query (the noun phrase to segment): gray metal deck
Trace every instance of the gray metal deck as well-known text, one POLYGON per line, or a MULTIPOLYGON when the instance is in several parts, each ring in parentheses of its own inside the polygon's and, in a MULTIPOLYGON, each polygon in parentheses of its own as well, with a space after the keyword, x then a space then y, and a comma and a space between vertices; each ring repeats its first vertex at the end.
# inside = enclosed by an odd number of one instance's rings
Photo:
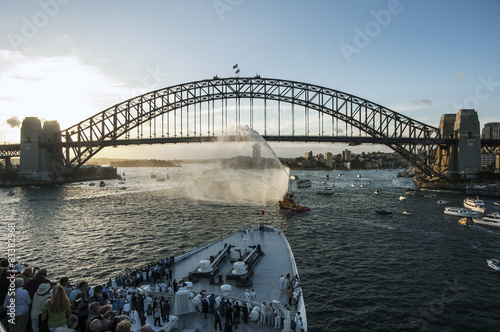
MULTIPOLYGON (((273 299, 287 305, 288 301, 286 291, 280 291, 279 280, 281 275, 285 276, 289 272, 291 277, 298 274, 286 239, 280 230, 259 231, 259 229, 255 228, 242 232, 237 232, 224 239, 211 243, 196 251, 176 258, 173 278, 178 281, 182 279, 188 280, 188 275, 199 266, 200 261, 216 255, 223 248, 225 243, 233 245, 230 256, 221 264, 219 273, 223 276, 223 284, 231 284, 232 290, 228 297, 234 300, 239 300, 243 303, 248 303, 253 307, 261 304, 264 300, 268 305, 273 299), (247 287, 239 287, 234 280, 226 280, 226 276, 233 268, 233 263, 229 263, 231 258, 239 258, 239 253, 234 249, 239 249, 243 251, 250 246, 260 244, 265 255, 261 257, 254 267, 254 274, 252 278, 252 285, 247 287), (247 288, 250 292, 253 288, 256 293, 256 302, 246 301, 244 294, 247 288)), ((198 312, 177 316, 177 331, 194 331, 198 329, 203 332, 214 331, 215 316, 208 314, 208 320, 204 318, 203 314, 198 312)), ((194 282, 191 291, 196 295, 202 290, 206 295, 213 294, 224 297, 221 290, 220 285, 211 285, 208 278, 200 278, 194 282)), ((249 324, 239 324, 237 331, 249 332, 254 331, 275 331, 274 326, 260 325, 256 322, 249 320, 249 324)), ((301 296, 295 309, 299 310, 306 326, 305 308, 301 296)), ((147 321, 156 331, 159 327, 153 327, 153 320, 150 316, 147 321)), ((295 314, 295 310, 291 310, 291 318, 295 314)), ((138 326, 134 326, 135 330, 138 331, 138 326)), ((218 281, 217 275, 214 281, 218 281)), ((221 321, 224 325, 224 317, 221 321)))

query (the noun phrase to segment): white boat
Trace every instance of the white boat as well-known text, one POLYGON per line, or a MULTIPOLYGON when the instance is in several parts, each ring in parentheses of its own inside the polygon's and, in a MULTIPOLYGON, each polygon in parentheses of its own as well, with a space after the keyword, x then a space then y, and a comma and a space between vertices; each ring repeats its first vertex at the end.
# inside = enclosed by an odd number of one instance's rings
POLYGON ((356 187, 355 184, 351 184, 352 189, 353 188, 356 187))
POLYGON ((480 219, 478 218, 473 218, 474 222, 478 224, 489 225, 489 226, 500 227, 500 214, 498 213, 491 213, 493 214, 489 214, 480 219))
POLYGON ((378 195, 379 194, 379 190, 377 188, 374 192, 374 194, 378 195))
POLYGON ((312 184, 310 180, 308 179, 305 179, 297 181, 297 188, 311 187, 312 184))
POLYGON ((500 203, 498 202, 494 202, 494 205, 500 205, 500 203))
POLYGON ((401 195, 399 198, 400 201, 404 201, 408 199, 406 198, 408 197, 401 195))
POLYGON ((449 201, 445 200, 439 200, 438 199, 437 204, 442 205, 449 203, 449 201))
POLYGON ((485 209, 485 205, 484 201, 483 201, 478 198, 465 198, 463 202, 464 206, 474 211, 484 213, 485 209))
POLYGON ((455 216, 466 217, 478 217, 479 213, 470 209, 466 208, 458 207, 445 207, 444 212, 446 214, 455 216))
MULTIPOLYGON (((222 299, 229 300, 233 303, 239 302, 240 306, 246 305, 249 313, 248 324, 244 324, 242 319, 236 331, 248 332, 253 331, 275 331, 274 326, 259 323, 259 313, 264 302, 273 308, 267 312, 279 311, 283 321, 279 330, 291 332, 291 321, 300 316, 302 331, 307 331, 307 323, 306 310, 301 288, 299 274, 290 245, 282 231, 276 228, 261 226, 242 231, 232 232, 215 241, 175 258, 174 279, 184 281, 185 285, 181 284, 177 293, 173 294, 156 292, 148 284, 141 287, 146 297, 157 298, 163 297, 169 300, 171 306, 170 321, 161 327, 166 331, 213 331, 214 323, 213 313, 207 320, 201 311, 201 301, 208 300, 213 293, 216 301, 215 308, 219 306, 222 299), (288 274, 298 279, 298 285, 295 289, 298 296, 293 306, 289 306, 286 288, 280 289, 279 278, 288 274), (255 300, 247 296, 254 288, 256 292, 255 300), (276 282, 270 282, 270 276, 276 276, 276 282)), ((140 330, 139 318, 132 327, 135 332, 140 330)), ((149 315, 150 325, 153 326, 153 318, 149 315)))
POLYGON ((492 268, 497 271, 500 271, 500 260, 498 259, 492 258, 487 260, 488 266, 492 268))
POLYGON ((296 176, 292 174, 291 176, 290 174, 290 179, 293 180, 298 179, 298 177, 296 177, 296 176))
POLYGON ((317 193, 319 194, 328 195, 334 194, 334 191, 332 187, 326 187, 319 189, 317 193))
POLYGON ((405 211, 402 212, 402 214, 407 215, 411 215, 411 212, 405 210, 405 211))
POLYGON ((361 178, 362 177, 361 174, 357 174, 357 178, 361 178))

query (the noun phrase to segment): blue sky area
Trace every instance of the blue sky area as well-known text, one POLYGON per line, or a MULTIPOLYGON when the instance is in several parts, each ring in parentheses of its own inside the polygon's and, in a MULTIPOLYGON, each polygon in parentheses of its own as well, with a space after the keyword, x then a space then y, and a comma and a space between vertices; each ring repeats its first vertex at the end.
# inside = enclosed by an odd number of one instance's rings
MULTIPOLYGON (((371 1, 287 1, 236 0, 182 1, 99 1, 55 0, 23 1, 0 0, 0 142, 19 142, 19 121, 28 116, 59 121, 62 128, 68 127, 116 103, 147 91, 180 83, 217 76, 234 76, 233 65, 238 62, 242 76, 255 76, 288 79, 320 85, 354 94, 431 125, 438 126, 442 113, 456 113, 461 108, 476 108, 482 127, 485 123, 500 121, 500 0, 467 1, 395 0, 371 1)), ((337 149, 309 144, 275 148, 279 155, 303 155, 303 149, 324 152, 337 149)))

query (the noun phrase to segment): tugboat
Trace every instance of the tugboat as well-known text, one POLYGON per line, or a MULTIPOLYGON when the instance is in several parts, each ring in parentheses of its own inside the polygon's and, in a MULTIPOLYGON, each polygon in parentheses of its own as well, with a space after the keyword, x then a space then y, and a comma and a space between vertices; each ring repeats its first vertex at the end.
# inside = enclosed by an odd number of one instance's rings
POLYGON ((279 201, 278 204, 279 209, 292 211, 299 212, 306 212, 311 210, 309 209, 311 208, 298 205, 296 203, 293 198, 293 193, 289 192, 288 193, 284 195, 283 200, 279 201))

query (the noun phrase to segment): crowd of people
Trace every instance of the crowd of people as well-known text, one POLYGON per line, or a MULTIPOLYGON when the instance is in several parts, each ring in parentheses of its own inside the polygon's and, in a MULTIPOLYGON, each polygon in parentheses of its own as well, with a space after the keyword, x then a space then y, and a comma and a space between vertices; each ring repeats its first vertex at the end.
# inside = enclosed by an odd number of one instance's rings
MULTIPOLYGON (((0 259, 0 320, 8 332, 129 332, 135 322, 140 323, 141 332, 152 332, 152 327, 146 324, 148 315, 154 319, 153 325, 161 329, 165 323, 169 323, 172 309, 168 299, 162 296, 154 297, 146 293, 138 286, 144 283, 150 284, 155 293, 173 294, 186 285, 173 279, 174 257, 166 259, 109 279, 107 283, 97 285, 91 288, 85 279, 72 286, 68 277, 59 278, 58 282, 51 281, 48 277, 46 269, 33 268, 17 264, 13 269, 6 259, 0 259), (15 310, 10 309, 11 298, 15 298, 15 310), (16 287, 14 293, 11 292, 12 286, 16 287)), ((215 330, 233 331, 240 324, 248 324, 251 308, 244 303, 201 293, 195 299, 198 311, 207 319, 209 314, 214 316, 215 330)), ((266 324, 281 329, 283 318, 281 309, 270 303, 263 302, 256 320, 261 324, 266 324)), ((291 306, 296 306, 301 290, 298 278, 287 273, 286 278, 282 275, 279 282, 281 291, 287 292, 289 301, 285 308, 287 312, 291 306)), ((299 314, 292 318, 292 325, 296 331, 302 331, 302 319, 299 314)), ((256 291, 246 290, 244 296, 247 301, 256 302, 256 291)))
POLYGON ((169 323, 171 309, 169 301, 163 297, 153 299, 145 295, 143 291, 137 287, 143 283, 151 283, 156 285, 158 291, 173 293, 178 289, 178 283, 172 278, 174 262, 174 257, 170 257, 118 276, 106 283, 97 285, 91 288, 85 279, 72 286, 68 277, 59 278, 58 282, 52 281, 48 278, 47 270, 42 268, 24 266, 16 262, 11 265, 7 259, 0 259, 0 321, 8 332, 97 332, 101 331, 122 332, 129 332, 133 324, 138 320, 147 332, 146 316, 153 316, 155 325, 162 328, 162 323, 169 323))

